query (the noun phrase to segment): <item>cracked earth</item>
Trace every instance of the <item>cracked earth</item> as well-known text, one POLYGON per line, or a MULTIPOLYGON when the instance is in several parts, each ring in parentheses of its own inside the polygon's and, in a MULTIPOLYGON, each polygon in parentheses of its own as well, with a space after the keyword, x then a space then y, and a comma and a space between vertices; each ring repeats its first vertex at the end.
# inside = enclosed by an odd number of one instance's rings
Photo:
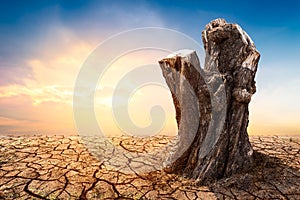
POLYGON ((130 137, 119 137, 111 138, 107 141, 98 141, 94 138, 81 138, 77 136, 36 136, 32 137, 0 137, 0 199, 137 199, 272 199, 300 199, 300 139, 294 138, 268 137, 250 137, 251 142, 254 148, 255 166, 251 171, 228 178, 222 179, 208 186, 200 186, 197 182, 172 174, 167 174, 161 170, 162 164, 173 141, 171 137, 158 136, 145 139, 130 137))

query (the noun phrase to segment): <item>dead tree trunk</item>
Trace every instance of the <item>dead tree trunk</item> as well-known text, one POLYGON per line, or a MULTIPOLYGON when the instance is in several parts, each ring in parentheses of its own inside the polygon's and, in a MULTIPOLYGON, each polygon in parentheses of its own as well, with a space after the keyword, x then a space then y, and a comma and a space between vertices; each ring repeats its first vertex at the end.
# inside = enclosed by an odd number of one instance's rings
POLYGON ((183 51, 175 53, 167 58, 159 61, 163 74, 171 91, 176 112, 176 118, 179 130, 177 147, 167 160, 165 171, 172 173, 178 173, 198 180, 204 184, 208 183, 214 180, 234 174, 250 168, 252 164, 252 157, 253 151, 248 136, 247 130, 249 113, 248 109, 248 105, 256 89, 254 80, 260 55, 256 49, 250 37, 241 29, 239 25, 226 23, 224 19, 216 19, 208 24, 202 33, 202 37, 206 53, 206 57, 204 69, 201 69, 196 53, 193 51, 183 51))

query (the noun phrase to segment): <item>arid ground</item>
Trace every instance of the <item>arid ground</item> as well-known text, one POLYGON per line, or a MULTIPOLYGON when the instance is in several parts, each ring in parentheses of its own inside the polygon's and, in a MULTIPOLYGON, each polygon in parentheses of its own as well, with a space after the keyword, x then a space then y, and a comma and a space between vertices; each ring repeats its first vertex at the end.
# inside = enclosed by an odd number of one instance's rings
MULTIPOLYGON (((104 162, 100 159, 96 159, 85 147, 80 137, 76 136, 32 136, 28 137, 0 137, 0 199, 181 199, 296 199, 300 199, 300 138, 276 137, 250 137, 254 149, 255 165, 252 170, 232 177, 222 179, 208 186, 201 186, 195 181, 171 174, 167 174, 160 170, 155 170, 155 165, 151 172, 144 173, 138 172, 125 173, 110 167, 106 164, 109 159, 104 162)), ((126 151, 138 152, 147 152, 167 144, 171 138, 158 136, 150 139, 144 139, 129 137, 110 138, 113 143, 126 151)), ((128 163, 132 162, 128 157, 128 163)))

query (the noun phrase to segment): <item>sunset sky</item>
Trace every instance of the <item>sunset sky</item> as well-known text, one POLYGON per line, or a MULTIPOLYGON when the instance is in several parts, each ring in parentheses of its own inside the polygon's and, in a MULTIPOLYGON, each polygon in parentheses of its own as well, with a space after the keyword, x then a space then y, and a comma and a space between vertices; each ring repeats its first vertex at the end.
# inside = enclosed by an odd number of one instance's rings
MULTIPOLYGON (((135 28, 154 27, 173 29, 189 36, 201 44, 201 32, 207 23, 216 18, 225 18, 228 22, 237 23, 250 35, 261 54, 261 58, 257 75, 257 92, 253 97, 250 107, 250 125, 248 130, 250 135, 300 135, 300 3, 296 1, 260 1, 256 0, 242 1, 169 1, 59 1, 53 0, 37 1, 0 1, 0 135, 20 133, 29 134, 76 134, 76 129, 73 117, 73 94, 75 82, 82 65, 94 49, 102 42, 113 35, 135 28)), ((161 76, 156 58, 161 58, 167 52, 145 51, 130 54, 115 61, 112 65, 95 92, 95 111, 98 121, 103 124, 103 129, 112 134, 117 133, 118 129, 111 114, 111 97, 113 90, 124 72, 134 66, 157 63, 157 76, 161 76)), ((167 134, 176 133, 176 125, 174 119, 174 111, 169 91, 158 86, 143 88, 131 98, 134 103, 129 106, 133 121, 141 126, 146 126, 149 122, 150 105, 160 104, 165 108, 167 121, 162 131, 167 134)))

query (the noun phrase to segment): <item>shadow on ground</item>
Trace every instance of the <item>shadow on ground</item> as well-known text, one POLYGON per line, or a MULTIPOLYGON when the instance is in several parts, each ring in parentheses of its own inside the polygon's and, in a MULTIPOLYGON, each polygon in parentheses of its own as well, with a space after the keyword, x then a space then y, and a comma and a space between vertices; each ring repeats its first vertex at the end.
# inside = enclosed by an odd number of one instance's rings
MULTIPOLYGON (((293 158, 292 154, 288 159, 283 155, 281 156, 285 158, 274 157, 274 155, 270 156, 264 153, 258 151, 254 151, 255 166, 252 170, 247 173, 241 174, 236 175, 232 177, 223 179, 213 184, 210 188, 216 195, 220 199, 295 199, 295 200, 300 198, 300 175, 299 168, 292 167, 286 164, 290 161, 288 160, 293 158)), ((299 162, 299 158, 295 163, 299 162)))

